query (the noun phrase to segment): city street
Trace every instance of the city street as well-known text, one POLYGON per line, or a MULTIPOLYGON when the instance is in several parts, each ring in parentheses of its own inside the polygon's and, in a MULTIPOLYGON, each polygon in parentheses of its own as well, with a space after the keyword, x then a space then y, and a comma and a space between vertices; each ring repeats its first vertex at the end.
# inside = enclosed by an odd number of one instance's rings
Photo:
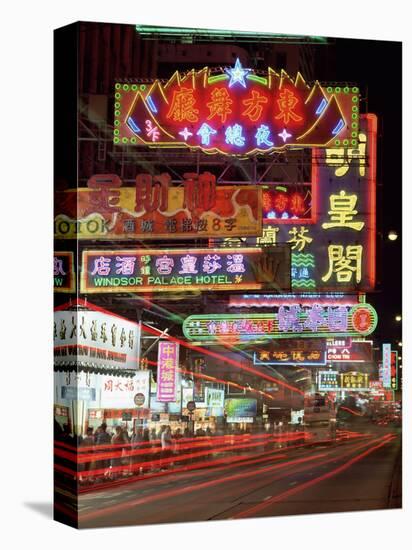
MULTIPOLYGON (((399 119, 382 95, 381 68, 365 62, 371 46, 347 39, 243 35, 242 31, 212 37, 201 29, 148 29, 127 25, 79 22, 56 32, 56 80, 65 81, 68 62, 77 70, 70 103, 82 106, 75 115, 79 126, 69 137, 75 165, 68 170, 60 157, 56 158, 53 274, 55 299, 53 326, 54 362, 54 423, 55 519, 82 528, 401 508, 401 447, 403 367, 400 192, 382 180, 400 152, 386 136, 400 135, 399 119), (119 52, 119 39, 125 53, 118 64, 108 52, 119 52)), ((381 42, 376 54, 400 64, 400 44, 381 42)), ((394 97, 400 94, 399 81, 394 87, 394 97)))
POLYGON ((175 474, 171 471, 160 478, 143 479, 132 483, 84 494, 79 497, 79 526, 84 528, 126 525, 226 519, 329 512, 383 509, 402 505, 396 495, 397 461, 401 449, 400 436, 393 431, 382 429, 377 429, 373 432, 331 445, 326 444, 280 448, 268 454, 258 453, 248 454, 240 464, 222 466, 175 474))

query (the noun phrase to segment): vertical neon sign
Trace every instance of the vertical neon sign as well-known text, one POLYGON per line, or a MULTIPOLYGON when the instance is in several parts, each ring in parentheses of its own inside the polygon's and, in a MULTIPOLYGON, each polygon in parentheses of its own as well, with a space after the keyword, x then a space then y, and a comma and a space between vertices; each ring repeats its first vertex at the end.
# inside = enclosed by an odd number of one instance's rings
POLYGON ((159 342, 158 353, 157 389, 157 400, 160 402, 172 402, 176 401, 176 378, 178 365, 179 349, 179 344, 174 342, 165 341, 159 342))

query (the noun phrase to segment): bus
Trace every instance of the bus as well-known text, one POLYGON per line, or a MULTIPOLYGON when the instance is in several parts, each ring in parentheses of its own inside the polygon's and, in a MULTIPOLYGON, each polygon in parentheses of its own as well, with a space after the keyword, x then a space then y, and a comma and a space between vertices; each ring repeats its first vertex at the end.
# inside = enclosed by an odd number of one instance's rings
POLYGON ((306 393, 304 399, 304 409, 303 424, 305 432, 305 438, 307 442, 333 442, 336 438, 336 412, 334 402, 329 398, 327 394, 319 393, 306 393))

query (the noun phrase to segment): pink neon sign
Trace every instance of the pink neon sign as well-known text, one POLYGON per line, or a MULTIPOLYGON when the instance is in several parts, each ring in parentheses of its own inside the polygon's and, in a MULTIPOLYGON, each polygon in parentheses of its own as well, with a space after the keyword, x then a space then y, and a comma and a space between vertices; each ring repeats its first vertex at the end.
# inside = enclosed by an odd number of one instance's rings
POLYGON ((163 342, 159 342, 158 353, 157 389, 157 400, 160 402, 172 402, 176 401, 176 377, 178 365, 179 349, 179 344, 172 342, 165 341, 163 342))

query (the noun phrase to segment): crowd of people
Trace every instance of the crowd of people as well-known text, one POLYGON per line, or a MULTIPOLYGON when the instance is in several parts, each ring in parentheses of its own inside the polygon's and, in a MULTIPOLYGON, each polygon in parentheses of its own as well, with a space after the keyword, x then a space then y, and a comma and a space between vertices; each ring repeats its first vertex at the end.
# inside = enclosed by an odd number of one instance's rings
MULTIPOLYGON (((179 442, 186 445, 185 439, 210 438, 215 436, 238 435, 252 434, 252 425, 243 429, 238 425, 230 424, 213 431, 209 426, 197 428, 193 433, 188 427, 172 430, 170 425, 161 425, 158 429, 139 426, 134 427, 131 433, 127 428, 127 424, 119 425, 109 428, 105 422, 95 429, 89 426, 83 436, 76 436, 71 433, 70 425, 66 424, 62 427, 55 420, 55 440, 67 445, 78 448, 79 456, 87 457, 87 461, 81 461, 78 467, 80 482, 84 484, 100 482, 105 480, 166 470, 174 466, 172 456, 179 454, 179 442), (115 456, 93 459, 93 455, 104 453, 115 456)), ((274 433, 281 431, 283 422, 273 426, 274 433)))

